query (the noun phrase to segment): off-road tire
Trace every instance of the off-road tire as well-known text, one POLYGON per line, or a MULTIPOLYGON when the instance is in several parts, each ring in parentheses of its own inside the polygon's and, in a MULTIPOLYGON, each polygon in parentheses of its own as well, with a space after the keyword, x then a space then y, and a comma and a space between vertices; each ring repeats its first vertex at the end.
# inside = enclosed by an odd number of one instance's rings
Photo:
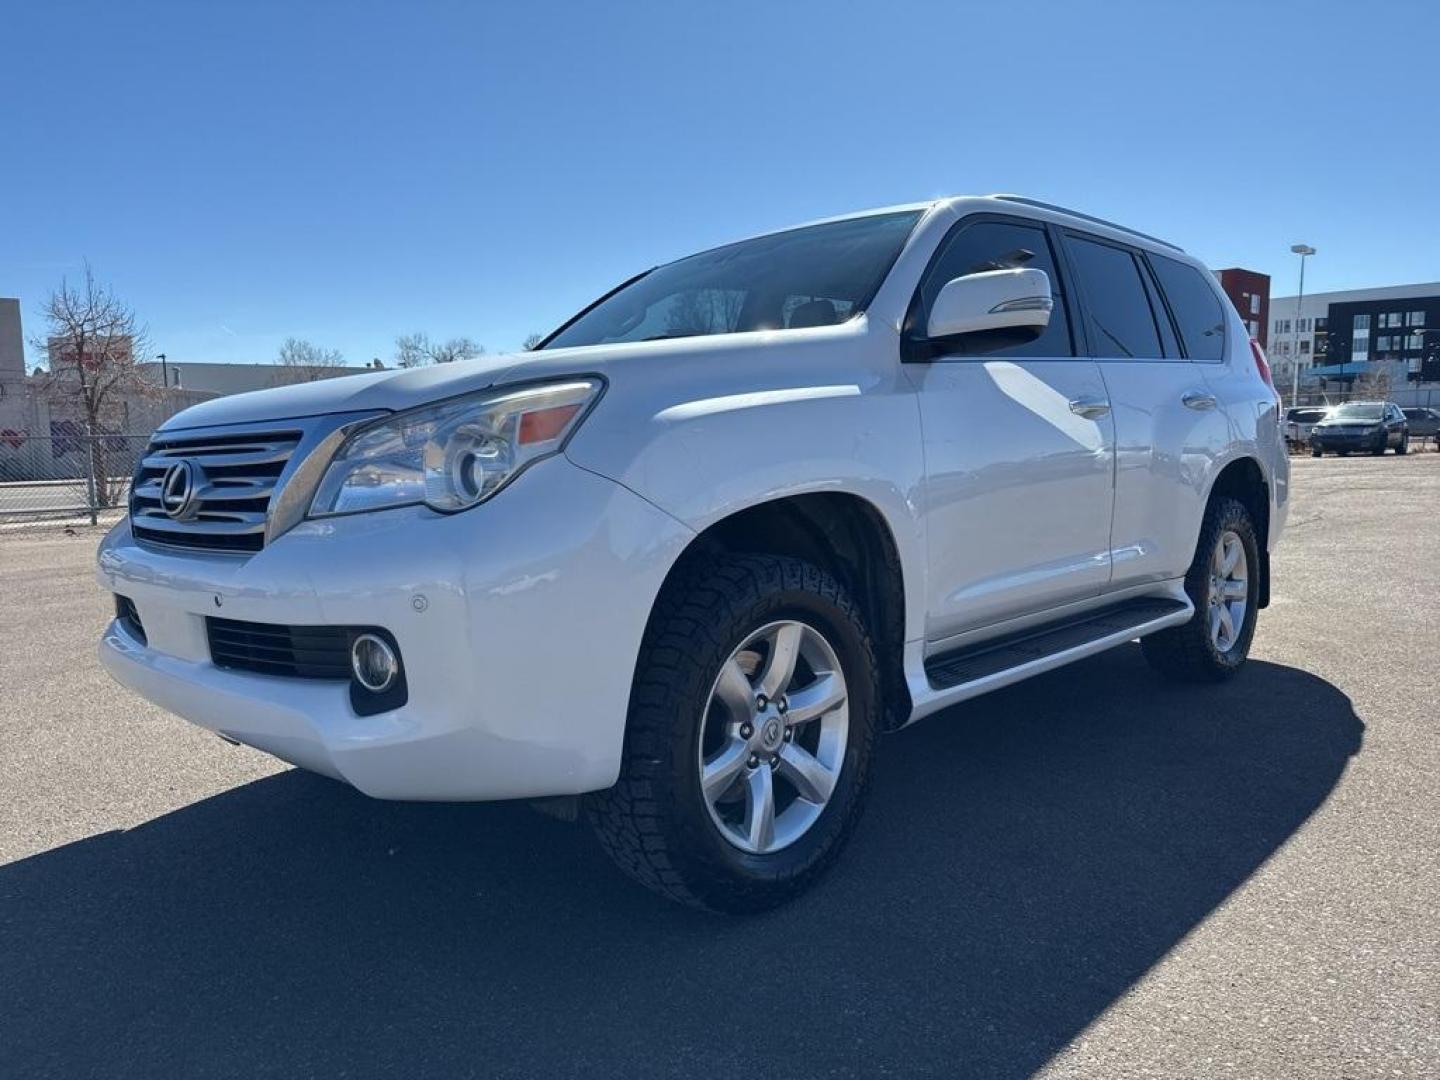
POLYGON ((1233 677, 1245 662, 1255 629, 1260 591, 1260 558, 1256 531, 1251 515, 1243 503, 1227 496, 1212 500, 1205 514, 1195 556, 1185 578, 1185 589, 1196 609, 1191 619, 1182 625, 1157 632, 1142 639, 1142 651, 1152 667, 1168 678, 1186 682, 1219 682, 1233 677), (1242 541, 1248 566, 1247 577, 1248 590, 1244 622, 1231 648, 1221 653, 1212 639, 1209 624, 1209 569, 1212 552, 1226 530, 1235 532, 1242 541))
POLYGON ((625 872, 656 892, 687 905, 724 913, 752 913, 779 906, 803 892, 831 865, 856 825, 863 803, 879 713, 876 652, 859 608, 834 576, 800 559, 768 555, 725 555, 701 563, 668 584, 655 605, 637 661, 619 779, 612 788, 586 797, 585 812, 603 848, 625 872), (820 818, 790 846, 766 855, 747 854, 725 840, 711 818, 700 789, 697 754, 703 713, 719 668, 751 633, 771 621, 788 618, 804 620, 828 639, 840 662, 848 688, 849 730, 841 774, 820 818))

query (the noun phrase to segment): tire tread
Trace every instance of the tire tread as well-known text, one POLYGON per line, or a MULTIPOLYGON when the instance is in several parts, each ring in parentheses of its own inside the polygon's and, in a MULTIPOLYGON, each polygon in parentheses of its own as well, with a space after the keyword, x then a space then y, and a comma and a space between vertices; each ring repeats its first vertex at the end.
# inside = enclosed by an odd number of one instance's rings
POLYGON ((1249 626, 1243 633, 1245 647, 1236 663, 1227 662, 1216 650, 1210 638, 1207 609, 1208 566, 1212 551, 1222 532, 1228 529, 1236 531, 1246 541, 1251 574, 1259 573, 1258 543, 1250 513, 1243 503, 1231 497, 1221 497, 1212 501, 1205 513, 1195 556, 1185 578, 1185 589, 1196 609, 1193 617, 1187 623, 1145 636, 1141 642, 1143 654, 1152 667, 1168 678, 1183 682, 1220 682, 1232 677, 1244 663, 1257 616, 1258 587, 1252 591, 1246 616, 1249 626))
POLYGON ((876 652, 857 606, 834 576, 802 560, 777 555, 746 554, 716 556, 695 564, 668 585, 656 603, 637 661, 620 775, 614 787, 586 797, 586 814, 601 846, 624 872, 658 893, 688 906, 721 911, 756 911, 777 905, 804 890, 833 859, 860 813, 875 724, 851 722, 851 739, 864 741, 852 759, 848 747, 846 767, 858 766, 856 795, 844 808, 844 820, 833 844, 799 874, 741 885, 717 867, 708 867, 678 841, 676 823, 693 811, 682 804, 673 777, 677 764, 673 759, 677 720, 707 695, 714 673, 699 658, 725 655, 730 647, 724 632, 748 611, 760 608, 777 592, 806 592, 824 600, 858 631, 866 671, 859 674, 878 687, 876 652))

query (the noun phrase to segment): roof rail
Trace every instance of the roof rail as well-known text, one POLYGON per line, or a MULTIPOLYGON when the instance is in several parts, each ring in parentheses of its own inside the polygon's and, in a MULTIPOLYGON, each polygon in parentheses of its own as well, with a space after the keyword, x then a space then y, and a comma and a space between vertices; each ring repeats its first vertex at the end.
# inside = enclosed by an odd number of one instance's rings
POLYGON ((1061 206, 1022 196, 1010 194, 996 194, 995 198, 1055 212, 1100 225, 1133 235, 1183 253, 1183 249, 1177 245, 1131 228, 1091 215, 1061 206))

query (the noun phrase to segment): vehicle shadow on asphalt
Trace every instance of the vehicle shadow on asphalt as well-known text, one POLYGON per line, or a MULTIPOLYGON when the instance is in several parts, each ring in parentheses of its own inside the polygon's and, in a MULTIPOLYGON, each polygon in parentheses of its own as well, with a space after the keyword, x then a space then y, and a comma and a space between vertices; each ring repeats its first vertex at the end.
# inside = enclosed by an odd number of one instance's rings
POLYGON ((1255 661, 1224 687, 1172 687, 1151 675, 1134 645, 976 701, 882 741, 868 815, 838 868, 812 893, 782 911, 746 921, 705 916, 659 901, 612 870, 583 831, 516 805, 408 805, 373 802, 332 781, 293 771, 248 784, 123 832, 110 832, 0 867, 0 1074, 14 1076, 592 1076, 1029 1075, 1074 1038, 1278 849, 1323 802, 1360 746, 1364 727, 1339 689, 1301 670, 1255 661))

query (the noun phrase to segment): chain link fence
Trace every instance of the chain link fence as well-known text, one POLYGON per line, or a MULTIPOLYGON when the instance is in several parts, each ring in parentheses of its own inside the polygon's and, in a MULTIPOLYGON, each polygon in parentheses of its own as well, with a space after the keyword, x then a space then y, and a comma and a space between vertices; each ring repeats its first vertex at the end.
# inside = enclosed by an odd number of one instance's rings
POLYGON ((79 431, 43 436, 0 433, 0 523, 54 519, 86 518, 94 525, 102 516, 113 517, 124 511, 128 500, 130 480, 150 440, 149 434, 86 434, 79 431))
POLYGON ((1302 389, 1297 396, 1291 392, 1290 383, 1277 379, 1277 387, 1287 407, 1324 407, 1352 401, 1389 400, 1404 408, 1421 407, 1440 408, 1440 388, 1430 387, 1391 387, 1383 385, 1363 385, 1328 390, 1302 389))

